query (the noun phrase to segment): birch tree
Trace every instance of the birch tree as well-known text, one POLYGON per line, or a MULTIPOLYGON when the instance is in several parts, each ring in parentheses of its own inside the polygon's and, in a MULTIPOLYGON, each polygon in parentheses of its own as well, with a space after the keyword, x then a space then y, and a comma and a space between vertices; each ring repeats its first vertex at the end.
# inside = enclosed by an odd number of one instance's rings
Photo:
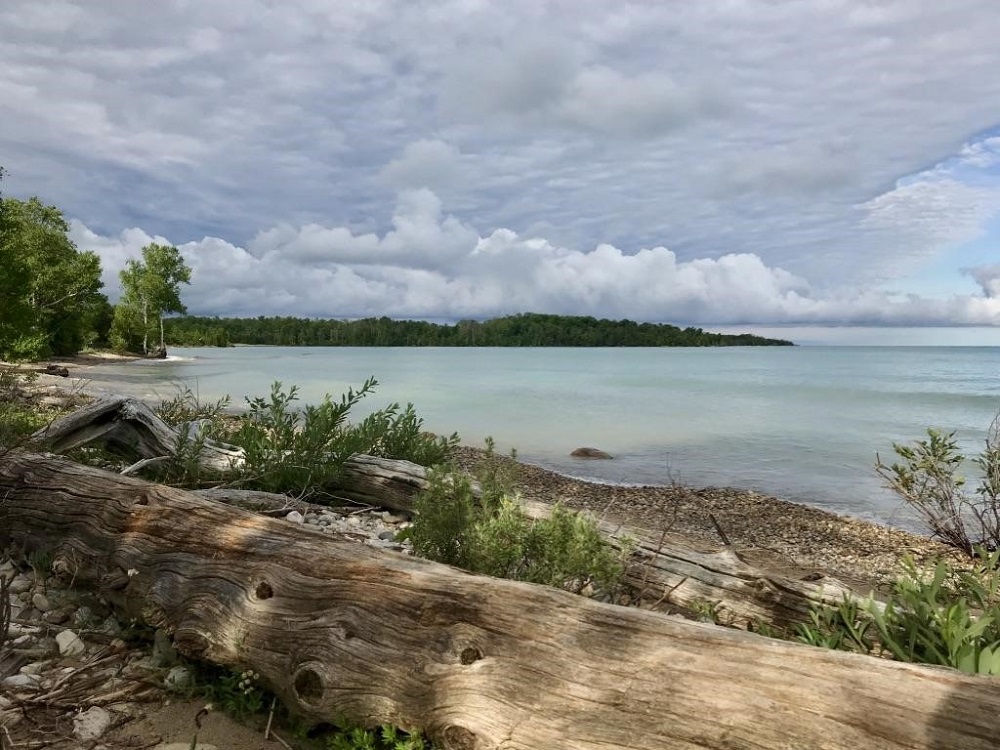
POLYGON ((176 247, 151 243, 142 249, 142 259, 130 259, 120 274, 122 286, 122 299, 116 307, 112 334, 115 343, 119 348, 130 349, 137 340, 138 328, 142 335, 142 352, 148 355, 150 332, 159 329, 159 349, 165 350, 163 318, 166 314, 187 312, 180 296, 180 284, 190 284, 191 270, 184 261, 176 247))

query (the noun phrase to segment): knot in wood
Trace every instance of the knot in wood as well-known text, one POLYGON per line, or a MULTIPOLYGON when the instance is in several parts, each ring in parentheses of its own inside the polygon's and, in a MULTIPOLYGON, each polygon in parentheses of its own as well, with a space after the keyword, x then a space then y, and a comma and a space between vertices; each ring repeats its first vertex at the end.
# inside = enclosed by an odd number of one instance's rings
POLYGON ((296 698, 304 704, 314 706, 320 703, 325 693, 325 687, 319 672, 311 665, 307 664, 299 667, 294 675, 292 685, 296 698))
POLYGON ((483 658, 483 653, 478 648, 470 646, 463 649, 460 654, 460 662, 464 665, 469 665, 483 658))
POLYGON ((265 600, 271 598, 273 595, 273 590, 268 581, 264 580, 257 583, 254 592, 256 599, 261 600, 265 600))
POLYGON ((448 750, 475 750, 479 745, 476 734, 464 727, 453 725, 446 728, 443 733, 442 738, 444 747, 448 750))

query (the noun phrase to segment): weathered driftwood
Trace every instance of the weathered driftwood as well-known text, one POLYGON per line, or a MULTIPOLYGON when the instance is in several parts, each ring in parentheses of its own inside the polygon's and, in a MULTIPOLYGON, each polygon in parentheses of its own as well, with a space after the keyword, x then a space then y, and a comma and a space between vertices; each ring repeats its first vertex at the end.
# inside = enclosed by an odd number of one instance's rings
MULTIPOLYGON (((101 442, 117 452, 140 459, 154 459, 175 454, 183 441, 183 433, 164 423, 147 404, 137 399, 121 396, 111 396, 94 401, 57 420, 35 433, 33 441, 44 444, 49 450, 60 453, 95 442, 101 442)), ((224 474, 243 463, 243 452, 239 448, 208 440, 199 441, 198 461, 205 469, 224 474)), ((188 437, 195 437, 193 429, 188 437)))
MULTIPOLYGON (((836 579, 800 580, 747 564, 730 547, 706 552, 693 547, 680 538, 655 535, 638 529, 602 523, 602 531, 615 546, 630 545, 633 549, 625 583, 658 606, 690 608, 697 604, 710 605, 720 620, 743 628, 757 621, 780 627, 808 620, 810 608, 817 603, 835 604, 854 593, 836 579)), ((177 447, 182 434, 161 421, 145 403, 126 397, 113 397, 87 406, 39 432, 35 438, 58 451, 100 439, 133 456, 147 459, 171 454, 177 447)), ((428 485, 426 468, 410 462, 358 455, 348 461, 340 483, 329 491, 345 500, 412 512, 416 496, 428 485)), ((240 448, 199 440, 204 467, 217 471, 231 470, 243 461, 240 448)), ((217 489, 204 493, 213 499, 253 509, 250 498, 240 490, 217 489)), ((525 513, 534 518, 544 517, 552 508, 542 503, 525 502, 525 513)), ((266 508, 280 507, 274 495, 264 499, 266 508)))
POLYGON ((1000 681, 939 668, 921 667, 765 639, 745 632, 686 622, 657 613, 599 603, 552 589, 467 574, 445 566, 345 542, 290 524, 198 498, 189 493, 86 467, 52 455, 10 453, 0 458, 0 544, 51 552, 55 568, 97 589, 126 612, 172 632, 182 653, 239 669, 253 667, 287 704, 313 721, 339 718, 425 729, 442 748, 608 750, 681 748, 772 749, 995 750, 1000 739, 1000 681))

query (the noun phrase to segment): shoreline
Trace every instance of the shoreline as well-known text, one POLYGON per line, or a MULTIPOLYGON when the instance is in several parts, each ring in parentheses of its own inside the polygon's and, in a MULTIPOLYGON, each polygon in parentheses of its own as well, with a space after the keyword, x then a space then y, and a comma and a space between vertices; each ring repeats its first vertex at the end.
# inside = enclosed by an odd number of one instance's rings
MULTIPOLYGON (((506 462, 514 469, 516 490, 526 499, 555 502, 658 535, 664 533, 683 538, 694 546, 717 548, 723 544, 713 518, 737 551, 786 574, 824 571, 865 588, 881 585, 895 578, 902 556, 910 554, 918 564, 944 557, 961 560, 959 552, 926 536, 750 490, 730 487, 698 487, 679 485, 612 484, 572 477, 526 462, 496 455, 493 459, 506 462)), ((87 388, 87 372, 104 364, 138 360, 142 357, 89 352, 71 357, 57 358, 20 366, 0 362, 0 366, 36 372, 50 363, 70 369, 69 378, 39 373, 31 390, 37 392, 42 402, 54 405, 70 404, 81 395, 96 397, 114 391, 114 381, 102 381, 100 388, 87 388)), ((453 461, 460 468, 473 472, 488 458, 484 449, 462 443, 455 451, 453 461)))
MULTIPOLYGON (((864 590, 884 585, 897 577, 901 559, 908 554, 920 565, 942 558, 963 561, 962 553, 927 536, 740 488, 601 484, 568 477, 545 468, 499 456, 492 457, 512 466, 515 488, 525 499, 554 502, 657 535, 663 532, 699 548, 714 549, 724 546, 713 517, 736 552, 763 567, 798 578, 821 570, 864 590)), ((484 450, 462 445, 455 451, 455 463, 461 468, 472 472, 489 460, 484 450)))

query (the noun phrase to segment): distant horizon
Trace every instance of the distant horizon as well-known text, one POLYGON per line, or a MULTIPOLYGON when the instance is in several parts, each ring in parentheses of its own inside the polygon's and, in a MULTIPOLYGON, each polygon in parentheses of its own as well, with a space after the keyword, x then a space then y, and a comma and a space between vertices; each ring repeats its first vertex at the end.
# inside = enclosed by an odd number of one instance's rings
POLYGON ((814 326, 790 324, 782 326, 764 325, 758 327, 750 325, 701 326, 707 330, 729 333, 748 333, 771 338, 783 338, 791 340, 798 346, 916 346, 955 347, 1000 346, 1000 327, 970 326, 913 326, 903 327, 881 326, 814 326))

